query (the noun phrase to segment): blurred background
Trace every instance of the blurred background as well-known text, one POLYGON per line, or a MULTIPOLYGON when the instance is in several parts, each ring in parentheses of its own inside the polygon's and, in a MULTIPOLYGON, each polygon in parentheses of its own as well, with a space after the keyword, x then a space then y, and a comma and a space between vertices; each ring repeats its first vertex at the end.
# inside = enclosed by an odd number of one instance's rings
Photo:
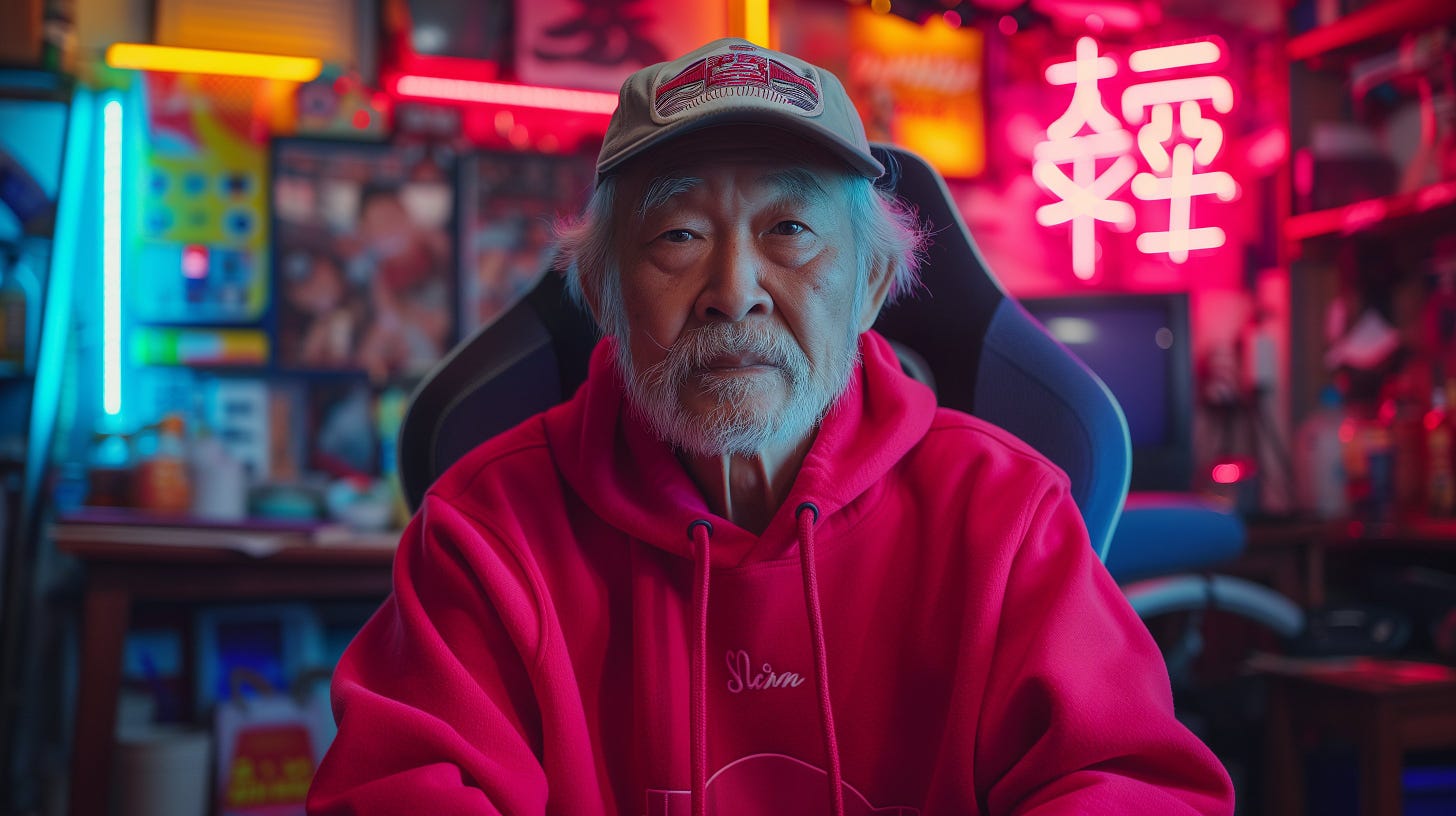
POLYGON ((941 171, 991 271, 1119 397, 1132 431, 1134 497, 1176 493, 1214 504, 1239 525, 1216 570, 1267 589, 1298 616, 1285 628, 1245 609, 1179 608, 1145 614, 1168 655, 1183 718, 1214 747, 1236 780, 1242 813, 1456 813, 1456 482, 1452 440, 1456 366, 1456 0, 314 0, 0 0, 0 813, 294 814, 332 731, 326 681, 344 645, 388 590, 391 552, 408 515, 397 484, 395 436, 412 388, 450 349, 523 297, 551 261, 554 222, 582 206, 619 82, 632 71, 729 34, 781 49, 832 70, 843 79, 872 137, 917 151, 941 171), (1359 749, 1377 737, 1395 746, 1393 771, 1359 749))

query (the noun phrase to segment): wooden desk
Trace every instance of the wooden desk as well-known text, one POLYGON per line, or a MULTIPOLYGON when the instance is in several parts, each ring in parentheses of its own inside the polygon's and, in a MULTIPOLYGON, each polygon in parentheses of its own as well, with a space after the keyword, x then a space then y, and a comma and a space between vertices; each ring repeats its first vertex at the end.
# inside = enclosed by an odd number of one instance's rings
POLYGON ((1276 659, 1251 664, 1269 677, 1269 715, 1266 747, 1269 779, 1267 813, 1283 816, 1303 816, 1305 803, 1302 735, 1312 733, 1321 739, 1328 737, 1349 741, 1358 747, 1360 813, 1364 816, 1402 816, 1402 770, 1405 752, 1418 750, 1456 748, 1456 670, 1437 665, 1360 658, 1331 664, 1306 664, 1276 659))
POLYGON ((1330 563, 1332 556, 1341 562, 1379 558, 1420 559, 1424 564, 1456 564, 1456 520, 1414 519, 1391 524, 1368 524, 1356 521, 1312 521, 1250 522, 1248 545, 1239 562, 1279 591, 1307 608, 1322 607, 1328 600, 1330 563))
POLYGON ((55 524, 50 532, 59 550, 84 561, 86 574, 69 811, 72 816, 106 816, 119 687, 122 677, 123 646, 135 601, 213 601, 282 598, 383 599, 390 589, 390 569, 395 551, 386 535, 363 544, 344 542, 318 546, 309 532, 269 530, 233 530, 126 524, 55 524))

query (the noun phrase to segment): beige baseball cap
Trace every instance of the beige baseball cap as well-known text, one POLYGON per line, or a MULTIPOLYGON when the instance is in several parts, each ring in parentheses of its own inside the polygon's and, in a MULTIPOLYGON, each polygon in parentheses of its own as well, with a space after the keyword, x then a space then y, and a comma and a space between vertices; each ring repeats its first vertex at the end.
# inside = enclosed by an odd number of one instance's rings
POLYGON ((790 55, 764 48, 742 39, 726 38, 711 42, 679 58, 640 69, 628 77, 619 92, 619 104, 610 121, 597 162, 598 180, 645 151, 679 136, 714 125, 761 124, 786 130, 826 147, 867 178, 876 179, 885 171, 881 163, 872 155, 863 125, 840 80, 833 74, 790 55))

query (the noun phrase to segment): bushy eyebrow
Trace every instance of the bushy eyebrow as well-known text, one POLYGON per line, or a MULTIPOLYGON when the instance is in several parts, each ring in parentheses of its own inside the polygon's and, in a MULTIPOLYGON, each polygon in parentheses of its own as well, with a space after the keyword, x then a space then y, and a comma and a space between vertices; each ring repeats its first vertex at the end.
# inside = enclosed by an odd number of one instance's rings
POLYGON ((689 191, 702 182, 701 178, 686 177, 658 176, 649 183, 635 214, 639 220, 644 219, 648 214, 665 205, 674 197, 689 191))
POLYGON ((816 175, 802 168, 790 168, 767 174, 759 179, 764 183, 779 188, 787 198, 800 205, 813 205, 829 198, 828 192, 816 175))

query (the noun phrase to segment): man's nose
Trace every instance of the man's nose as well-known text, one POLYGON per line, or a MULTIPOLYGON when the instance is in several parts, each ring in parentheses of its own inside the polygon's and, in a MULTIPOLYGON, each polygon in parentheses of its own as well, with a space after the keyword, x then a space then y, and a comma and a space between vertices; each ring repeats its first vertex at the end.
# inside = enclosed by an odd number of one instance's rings
POLYGON ((696 304, 696 317, 703 322, 740 321, 752 315, 768 315, 772 310, 772 299, 762 285, 764 260, 755 250, 751 236, 736 236, 717 247, 710 264, 709 276, 696 304))

